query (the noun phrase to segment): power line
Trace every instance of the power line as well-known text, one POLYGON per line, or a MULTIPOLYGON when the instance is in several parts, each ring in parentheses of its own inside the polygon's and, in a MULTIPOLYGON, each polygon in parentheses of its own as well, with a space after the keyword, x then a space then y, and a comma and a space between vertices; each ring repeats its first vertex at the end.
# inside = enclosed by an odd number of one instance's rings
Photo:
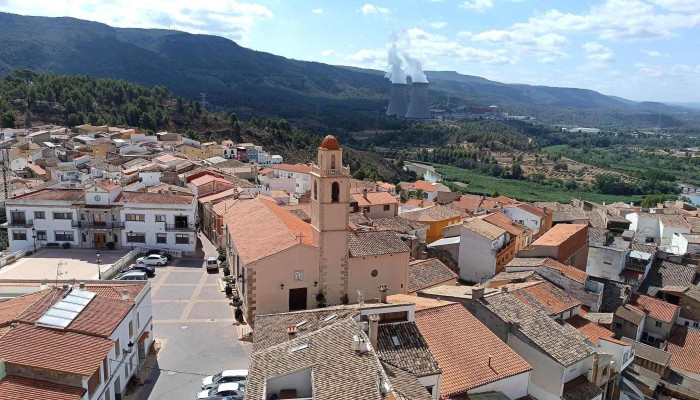
POLYGON ((139 368, 159 371, 164 372, 171 372, 180 374, 193 375, 204 377, 210 376, 209 374, 205 374, 193 372, 173 370, 154 367, 150 367, 142 366, 144 367, 139 367, 138 364, 134 364, 129 362, 116 360, 114 359, 108 359, 112 362, 116 362, 120 364, 126 365, 135 366, 139 368))

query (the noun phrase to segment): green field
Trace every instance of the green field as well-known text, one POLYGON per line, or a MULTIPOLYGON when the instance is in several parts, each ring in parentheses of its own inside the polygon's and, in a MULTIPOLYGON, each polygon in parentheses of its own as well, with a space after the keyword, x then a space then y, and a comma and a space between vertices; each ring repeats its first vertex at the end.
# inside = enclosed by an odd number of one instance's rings
POLYGON ((490 195, 496 192, 502 195, 525 201, 556 201, 562 203, 569 203, 572 197, 601 203, 603 202, 610 203, 619 201, 626 202, 634 201, 636 203, 642 202, 643 196, 622 196, 608 195, 585 191, 572 191, 531 181, 497 178, 452 166, 435 164, 436 171, 443 175, 443 182, 457 181, 469 184, 468 188, 460 188, 452 184, 452 189, 474 194, 490 195))

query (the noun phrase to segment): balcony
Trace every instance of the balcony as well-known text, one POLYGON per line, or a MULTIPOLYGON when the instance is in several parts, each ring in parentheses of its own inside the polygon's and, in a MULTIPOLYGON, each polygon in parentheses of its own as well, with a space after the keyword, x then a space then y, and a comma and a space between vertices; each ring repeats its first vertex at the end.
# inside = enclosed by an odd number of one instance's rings
POLYGON ((349 167, 345 167, 341 166, 341 167, 336 169, 332 169, 322 170, 321 167, 315 164, 312 164, 311 171, 321 176, 329 177, 340 176, 348 176, 350 172, 349 167))
POLYGON ((168 231, 195 231, 196 229, 195 224, 181 223, 177 223, 173 224, 165 224, 165 230, 168 231))
POLYGON ((72 227, 80 229, 101 230, 124 229, 124 222, 106 222, 76 221, 72 221, 72 227))
POLYGON ((14 228, 28 228, 33 226, 33 220, 31 219, 12 219, 7 222, 7 227, 14 228))

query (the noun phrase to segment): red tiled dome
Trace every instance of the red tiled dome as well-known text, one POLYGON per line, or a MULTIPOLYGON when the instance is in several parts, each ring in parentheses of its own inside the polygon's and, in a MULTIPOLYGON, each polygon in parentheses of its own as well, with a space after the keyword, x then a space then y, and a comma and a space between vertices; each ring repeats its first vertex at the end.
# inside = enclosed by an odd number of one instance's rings
POLYGON ((331 135, 327 135, 323 140, 321 146, 322 149, 331 150, 340 150, 339 145, 337 140, 335 136, 331 135))

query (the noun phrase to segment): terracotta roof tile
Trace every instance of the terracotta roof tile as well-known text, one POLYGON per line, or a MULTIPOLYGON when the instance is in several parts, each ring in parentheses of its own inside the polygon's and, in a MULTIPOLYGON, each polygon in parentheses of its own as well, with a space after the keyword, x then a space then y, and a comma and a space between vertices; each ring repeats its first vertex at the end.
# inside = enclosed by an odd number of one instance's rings
POLYGON ((437 258, 423 260, 416 260, 409 263, 409 275, 408 292, 411 293, 429 287, 454 280, 459 276, 437 258))
POLYGON ((350 257, 362 257, 401 253, 408 253, 410 250, 398 236, 392 231, 357 231, 349 234, 349 251, 350 257))
POLYGON ((102 179, 104 180, 99 180, 96 185, 96 186, 109 191, 115 190, 120 188, 121 186, 114 183, 106 179, 102 179))
POLYGON ((418 199, 410 198, 412 199, 408 199, 402 204, 405 206, 424 207, 428 207, 436 205, 437 203, 431 201, 418 199))
POLYGON ((304 174, 311 174, 311 164, 287 164, 281 163, 283 164, 278 164, 270 166, 271 169, 304 174))
POLYGON ((520 301, 534 309, 546 312, 551 315, 561 314, 565 311, 581 305, 580 302, 552 284, 545 281, 541 281, 513 291, 513 295, 520 301))
POLYGON ((377 340, 377 351, 379 358, 388 363, 404 370, 418 377, 437 374, 440 373, 440 368, 423 337, 414 322, 405 322, 394 324, 383 324, 379 325, 377 340))
POLYGON ((696 233, 700 233, 700 217, 686 217, 686 220, 690 228, 691 232, 696 233))
POLYGON ((502 228, 483 220, 483 219, 475 217, 468 220, 464 222, 462 226, 466 229, 476 234, 484 237, 490 240, 495 240, 507 232, 502 228))
POLYGON ((106 337, 110 336, 127 315, 134 306, 133 302, 97 296, 86 306, 70 324, 66 329, 68 331, 98 336, 106 337))
POLYGON ((257 198, 239 203, 228 210, 224 217, 231 237, 238 253, 244 264, 248 264, 288 249, 298 244, 317 246, 313 243, 311 226, 279 206, 274 202, 257 198))
POLYGON ((577 282, 581 283, 585 283, 588 276, 585 272, 574 267, 566 265, 556 260, 549 258, 545 258, 542 265, 559 270, 565 276, 577 282))
POLYGON ((463 215, 457 209, 447 206, 437 205, 408 211, 399 214, 399 217, 412 221, 425 222, 431 222, 442 221, 459 218, 463 215))
POLYGON ((668 340, 668 345, 666 350, 671 354, 671 365, 678 368, 698 374, 700 374, 700 330, 688 327, 683 327, 679 325, 673 325, 668 340))
POLYGON ((129 289, 129 297, 132 302, 138 296, 145 286, 145 283, 114 284, 96 284, 86 283, 86 290, 96 293, 98 297, 104 297, 118 300, 122 300, 123 289, 129 289))
POLYGON ((439 307, 440 307, 452 304, 459 304, 451 301, 439 300, 426 297, 417 296, 413 295, 401 294, 396 294, 387 296, 387 303, 411 303, 415 305, 415 309, 416 311, 439 307))
POLYGON ((494 212, 486 215, 480 218, 490 223, 503 229, 512 235, 517 236, 525 233, 527 228, 523 228, 522 226, 517 226, 509 217, 504 214, 500 212, 494 212))
POLYGON ((0 380, 0 399, 7 400, 41 399, 60 400, 80 400, 85 392, 85 388, 58 384, 16 376, 9 375, 0 380))
POLYGON ((22 323, 5 334, 0 340, 0 357, 8 363, 75 374, 85 376, 91 376, 100 366, 114 345, 112 340, 88 335, 48 328, 38 327, 22 323))
POLYGON ((539 237, 536 241, 531 244, 534 246, 556 246, 560 245, 577 233, 582 230, 587 230, 589 226, 581 224, 558 224, 539 237))
POLYGON ((445 397, 466 392, 470 389, 532 370, 531 366, 486 327, 459 303, 442 307, 423 310, 415 312, 415 322, 433 354, 442 369, 441 396, 445 397))
POLYGON ((587 319, 577 315, 568 319, 567 322, 568 323, 577 329, 587 337, 588 337, 589 341, 596 345, 599 345, 599 339, 604 338, 612 338, 615 334, 611 331, 587 319))
POLYGON ((627 305, 620 305, 617 309, 614 314, 615 316, 632 323, 635 325, 640 325, 642 322, 645 316, 644 312, 633 306, 627 305))
POLYGON ((29 294, 28 294, 4 301, 0 303, 0 327, 11 323, 30 307, 34 305, 37 301, 50 292, 49 290, 44 290, 29 294))
POLYGON ((668 352, 636 341, 626 337, 623 337, 621 340, 626 343, 629 343, 634 349, 636 358, 644 359, 663 366, 667 366, 670 364, 671 354, 668 352))
POLYGON ((410 187, 410 189, 417 190, 422 190, 425 192, 432 192, 436 190, 443 185, 438 183, 433 183, 426 181, 422 180, 418 180, 418 181, 413 182, 410 187))
POLYGON ((199 197, 198 200, 201 204, 205 204, 205 203, 223 199, 234 196, 237 190, 233 189, 228 189, 222 191, 207 195, 199 197))
POLYGON ((43 189, 25 194, 13 198, 7 201, 17 200, 40 201, 57 201, 78 202, 84 200, 84 189, 43 189))
POLYGON ((115 202, 122 203, 132 203, 155 204, 172 204, 187 205, 191 204, 195 196, 188 194, 157 193, 139 192, 129 192, 123 191, 115 200, 115 202))
POLYGON ((461 195, 459 199, 452 202, 452 204, 458 207, 468 211, 471 213, 476 213, 483 199, 483 196, 466 194, 467 195, 461 195))
POLYGON ((367 197, 366 200, 362 193, 356 194, 351 194, 351 201, 357 202, 359 207, 374 205, 384 205, 399 204, 398 200, 393 196, 387 192, 380 191, 382 192, 370 192, 366 193, 367 197))
POLYGON ((217 182, 222 183, 230 187, 234 187, 234 184, 225 179, 211 175, 207 174, 202 176, 201 176, 194 179, 189 182, 190 183, 197 187, 205 185, 212 182, 217 182))
POLYGON ((631 305, 635 306, 651 317, 664 322, 672 323, 674 320, 679 309, 678 306, 668 303, 662 300, 643 295, 637 295, 639 296, 634 296, 630 302, 631 305))
POLYGON ((692 284, 696 274, 697 266, 680 264, 667 260, 663 260, 656 258, 648 272, 646 277, 639 288, 639 293, 644 293, 650 296, 655 296, 659 289, 668 286, 688 286, 692 284))

